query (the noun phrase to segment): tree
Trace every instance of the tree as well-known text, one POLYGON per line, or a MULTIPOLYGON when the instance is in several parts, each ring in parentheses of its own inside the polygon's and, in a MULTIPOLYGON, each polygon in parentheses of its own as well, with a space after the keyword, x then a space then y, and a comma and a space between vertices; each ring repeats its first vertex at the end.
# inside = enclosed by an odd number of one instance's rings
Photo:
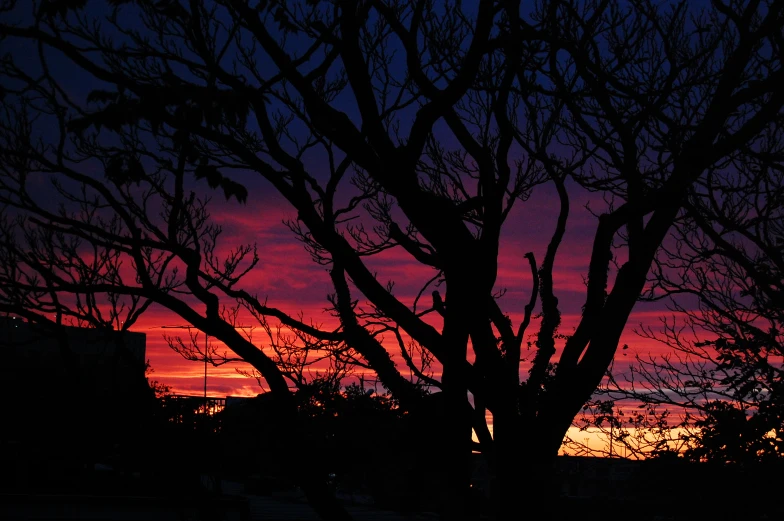
MULTIPOLYGON (((736 463, 749 463, 780 459, 784 454, 783 374, 782 325, 784 307, 782 279, 784 263, 780 249, 783 230, 782 136, 780 128, 772 129, 731 156, 731 169, 713 169, 690 189, 685 212, 672 229, 672 238, 661 248, 651 275, 651 286, 644 298, 651 300, 668 299, 674 317, 664 321, 661 329, 644 328, 639 333, 675 350, 672 357, 638 359, 625 380, 611 377, 601 394, 612 399, 638 401, 669 415, 674 409, 682 413, 681 421, 662 422, 661 414, 653 414, 660 436, 651 436, 651 424, 633 422, 633 426, 647 432, 652 445, 635 446, 634 450, 679 451, 684 458, 736 463)), ((615 424, 617 436, 635 440, 628 431, 615 424)), ((609 420, 606 402, 600 417, 609 420)))
MULTIPOLYGON (((95 317, 105 299, 112 311, 97 322, 105 326, 130 309, 125 328, 152 302, 164 305, 253 365, 279 400, 282 418, 292 422, 296 410, 282 356, 270 356, 236 330, 232 306, 239 305, 263 324, 276 320, 293 332, 277 353, 305 350, 368 366, 405 410, 421 399, 420 387, 400 373, 383 338, 393 338, 411 372, 441 391, 444 423, 431 439, 444 519, 462 519, 470 480, 471 433, 474 428, 497 478, 496 514, 506 519, 555 493, 548 477, 565 432, 602 379, 669 229, 687 212, 690 191, 779 128, 784 95, 780 92, 783 6, 773 2, 715 2, 699 13, 685 1, 661 8, 649 1, 541 0, 525 15, 520 2, 481 1, 473 8, 450 2, 289 2, 111 0, 105 20, 83 10, 83 0, 52 1, 31 4, 26 21, 0 24, 5 40, 35 43, 40 49, 40 71, 28 72, 11 57, 3 62, 2 177, 0 196, 6 217, 3 228, 2 309, 21 310, 36 321, 42 311, 95 317), (221 230, 210 222, 204 197, 193 193, 194 177, 242 203, 252 196, 240 182, 239 169, 262 177, 298 214, 291 226, 315 261, 327 266, 334 291, 329 301, 340 328, 328 331, 268 305, 240 284, 258 260, 253 246, 238 246, 223 260, 214 246, 221 230), (535 287, 522 319, 514 328, 496 288, 500 240, 513 208, 545 184, 555 187, 560 211, 541 263, 526 254, 535 287), (569 186, 598 192, 608 203, 600 211, 588 266, 583 314, 574 332, 564 336, 554 280, 555 263, 570 215, 569 186), (368 260, 399 247, 433 274, 412 304, 375 276, 368 260), (54 52, 96 88, 82 100, 68 93, 48 62, 54 52), (37 198, 30 185, 41 176, 54 176, 60 210, 37 198), (522 349, 538 298, 541 304, 533 358, 521 366, 522 349), (423 311, 420 297, 438 280, 444 288, 423 311), (416 359, 433 360, 442 369, 440 379, 423 372, 416 359), (486 409, 493 413, 493 437, 486 423, 486 409), (88 164, 105 175, 89 174, 88 164)), ((318 478, 312 475, 306 487, 324 515, 339 516, 318 478)))

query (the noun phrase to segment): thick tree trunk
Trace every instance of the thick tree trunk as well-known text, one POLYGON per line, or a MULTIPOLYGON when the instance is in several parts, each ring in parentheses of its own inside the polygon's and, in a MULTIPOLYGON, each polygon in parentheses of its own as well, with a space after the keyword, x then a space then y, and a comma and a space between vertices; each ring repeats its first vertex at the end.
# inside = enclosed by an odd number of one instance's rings
MULTIPOLYGON (((455 389, 448 390, 451 386, 445 385, 442 408, 443 419, 435 449, 436 456, 435 467, 437 471, 441 519, 446 521, 471 519, 472 506, 469 502, 472 470, 471 441, 472 430, 471 419, 465 413, 468 405, 466 391, 459 392, 460 385, 454 385, 455 389)), ((445 372, 443 381, 450 382, 449 374, 445 372)))
POLYGON ((491 486, 491 490, 495 519, 500 520, 512 520, 521 518, 521 512, 527 506, 521 497, 527 493, 525 475, 530 471, 526 468, 523 456, 523 448, 521 444, 516 446, 508 444, 503 447, 497 447, 497 457, 494 475, 495 479, 491 486))
POLYGON ((521 496, 517 496, 518 512, 523 509, 524 515, 518 515, 518 519, 545 521, 562 519, 559 513, 559 492, 555 477, 555 455, 537 447, 532 450, 533 454, 526 460, 522 486, 525 493, 521 496))
MULTIPOLYGON (((469 337, 468 330, 475 297, 463 284, 447 285, 446 300, 446 310, 444 318, 443 341, 448 351, 442 374, 443 397, 442 408, 443 419, 435 449, 437 456, 436 468, 439 482, 441 518, 447 521, 470 519, 470 492, 472 469, 471 449, 472 439, 472 418, 470 414, 466 414, 470 407, 468 399, 468 379, 462 365, 466 360, 469 337)), ((468 280, 464 277, 465 265, 457 270, 457 281, 468 280)))
POLYGON ((526 426, 521 418, 511 412, 507 415, 498 415, 494 424, 495 456, 494 482, 492 484, 492 495, 495 520, 545 520, 558 519, 557 504, 559 492, 555 477, 555 464, 559 446, 540 433, 536 425, 526 426))

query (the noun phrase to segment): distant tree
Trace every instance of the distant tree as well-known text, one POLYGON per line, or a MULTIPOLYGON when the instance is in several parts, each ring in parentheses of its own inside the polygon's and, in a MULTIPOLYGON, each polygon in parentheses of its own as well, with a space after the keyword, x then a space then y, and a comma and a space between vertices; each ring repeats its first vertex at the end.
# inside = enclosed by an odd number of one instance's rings
POLYGON ((154 395, 158 399, 170 394, 171 390, 170 386, 162 383, 157 380, 151 380, 152 374, 154 371, 148 359, 145 368, 145 375, 147 379, 148 384, 154 395))
MULTIPOLYGON (((649 273, 672 226, 689 212, 689 194, 705 182, 730 182, 733 163, 747 160, 747 150, 777 151, 782 105, 782 2, 716 0, 699 12, 685 0, 662 8, 647 0, 548 0, 537 2, 524 17, 521 3, 485 0, 469 7, 457 2, 291 2, 110 0, 104 12, 82 10, 83 0, 3 4, 20 21, 0 23, 0 37, 40 49, 34 69, 12 55, 0 63, 4 92, 0 122, 0 202, 3 206, 0 310, 23 310, 35 321, 43 312, 94 317, 110 302, 101 324, 118 324, 119 310, 133 310, 125 328, 151 303, 161 304, 220 342, 258 371, 278 401, 280 425, 296 425, 295 370, 306 353, 369 367, 404 410, 420 403, 421 387, 396 367, 390 349, 394 345, 415 378, 441 391, 440 428, 428 438, 444 519, 464 519, 471 476, 471 435, 474 428, 497 480, 496 515, 506 520, 542 504, 555 493, 550 479, 553 460, 571 423, 606 374, 634 305, 647 288, 649 273), (253 245, 238 245, 225 257, 215 245, 221 230, 210 221, 205 195, 196 195, 195 177, 241 203, 253 197, 240 181, 240 170, 261 176, 298 214, 289 225, 316 262, 328 267, 333 291, 328 301, 341 326, 329 331, 272 307, 240 284, 259 259, 253 245), (513 328, 496 287, 501 234, 514 206, 547 182, 557 192, 560 211, 541 263, 527 255, 535 287, 521 321, 513 328), (584 309, 576 331, 564 336, 554 280, 555 261, 570 217, 569 187, 578 185, 603 196, 587 272, 584 309), (376 277, 368 261, 398 246, 433 274, 412 303, 376 277), (237 305, 266 325, 278 320, 291 334, 283 339, 272 326, 266 339, 276 346, 273 357, 236 330, 237 305), (86 98, 67 89, 52 56, 70 63, 69 73, 96 87, 86 98), (538 297, 542 306, 531 359, 522 367, 522 348, 538 297), (493 416, 493 437, 485 421, 488 409, 493 416), (52 179, 55 191, 38 188, 52 179), (441 372, 424 371, 431 360, 441 372)), ((345 518, 316 471, 300 478, 319 513, 331 519, 345 518)), ((286 445, 300 469, 308 468, 299 428, 286 445)))
MULTIPOLYGON (((309 464, 334 487, 345 491, 373 496, 376 501, 387 506, 400 506, 401 490, 415 487, 418 475, 404 473, 406 468, 416 467, 423 473, 429 464, 418 457, 417 447, 420 424, 411 424, 409 412, 401 409, 393 397, 366 387, 362 380, 342 388, 327 379, 317 379, 300 387, 295 393, 298 410, 298 420, 305 435, 302 442, 309 455, 309 464)), ((217 415, 221 423, 219 446, 254 445, 247 458, 226 457, 228 467, 238 475, 262 474, 266 489, 284 488, 297 478, 288 462, 291 455, 279 450, 280 439, 287 435, 286 430, 270 429, 269 419, 270 411, 274 411, 276 397, 271 393, 264 393, 255 397, 233 403, 217 415)), ((433 491, 424 489, 416 492, 421 496, 433 491)))
POLYGON ((583 429, 600 430, 606 442, 602 448, 581 446, 577 440, 569 440, 572 448, 585 453, 609 455, 614 443, 613 455, 638 458, 671 457, 730 464, 746 464, 784 462, 784 404, 781 388, 781 360, 772 356, 766 361, 749 361, 750 355, 746 349, 736 346, 718 349, 691 339, 687 346, 675 345, 675 355, 659 357, 638 358, 626 375, 610 375, 585 408, 580 419, 583 429))

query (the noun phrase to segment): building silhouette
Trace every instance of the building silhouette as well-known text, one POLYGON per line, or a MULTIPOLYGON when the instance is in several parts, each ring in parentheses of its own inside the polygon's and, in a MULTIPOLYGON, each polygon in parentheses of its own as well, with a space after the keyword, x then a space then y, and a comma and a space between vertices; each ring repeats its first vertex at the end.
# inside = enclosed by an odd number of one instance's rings
POLYGON ((125 374, 137 376, 144 373, 146 342, 146 335, 142 333, 65 326, 49 327, 29 323, 13 317, 0 317, 0 351, 4 361, 3 376, 21 371, 52 371, 60 373, 79 369, 79 377, 92 377, 99 389, 120 385, 125 374))
POLYGON ((6 487, 61 490, 63 485, 85 468, 106 462, 121 464, 121 460, 133 460, 137 455, 147 422, 149 407, 155 398, 145 379, 145 358, 146 338, 144 334, 74 327, 51 327, 25 322, 18 318, 0 317, 0 390, 6 401, 0 433, 0 463, 6 470, 0 479, 6 487))

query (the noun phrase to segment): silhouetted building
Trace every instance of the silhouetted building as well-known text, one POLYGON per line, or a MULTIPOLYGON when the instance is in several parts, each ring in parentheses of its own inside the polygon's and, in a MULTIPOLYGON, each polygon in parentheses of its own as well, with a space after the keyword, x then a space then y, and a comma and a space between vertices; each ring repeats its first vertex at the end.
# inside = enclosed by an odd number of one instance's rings
POLYGON ((0 352, 4 361, 3 377, 22 373, 29 379, 44 370, 51 376, 51 371, 62 372, 79 370, 79 378, 92 378, 96 386, 96 390, 112 392, 111 388, 122 384, 125 374, 133 376, 144 375, 146 335, 142 333, 65 326, 52 329, 9 317, 0 317, 0 352))
POLYGON ((145 334, 73 327, 50 328, 7 317, 0 317, 0 355, 3 361, 0 370, 0 392, 9 399, 0 415, 3 427, 0 431, 0 464, 14 471, 3 475, 3 481, 9 480, 16 485, 28 482, 33 486, 67 480, 69 471, 94 463, 121 459, 130 460, 136 457, 137 441, 143 437, 149 408, 155 398, 145 379, 145 349, 146 339, 145 334))

